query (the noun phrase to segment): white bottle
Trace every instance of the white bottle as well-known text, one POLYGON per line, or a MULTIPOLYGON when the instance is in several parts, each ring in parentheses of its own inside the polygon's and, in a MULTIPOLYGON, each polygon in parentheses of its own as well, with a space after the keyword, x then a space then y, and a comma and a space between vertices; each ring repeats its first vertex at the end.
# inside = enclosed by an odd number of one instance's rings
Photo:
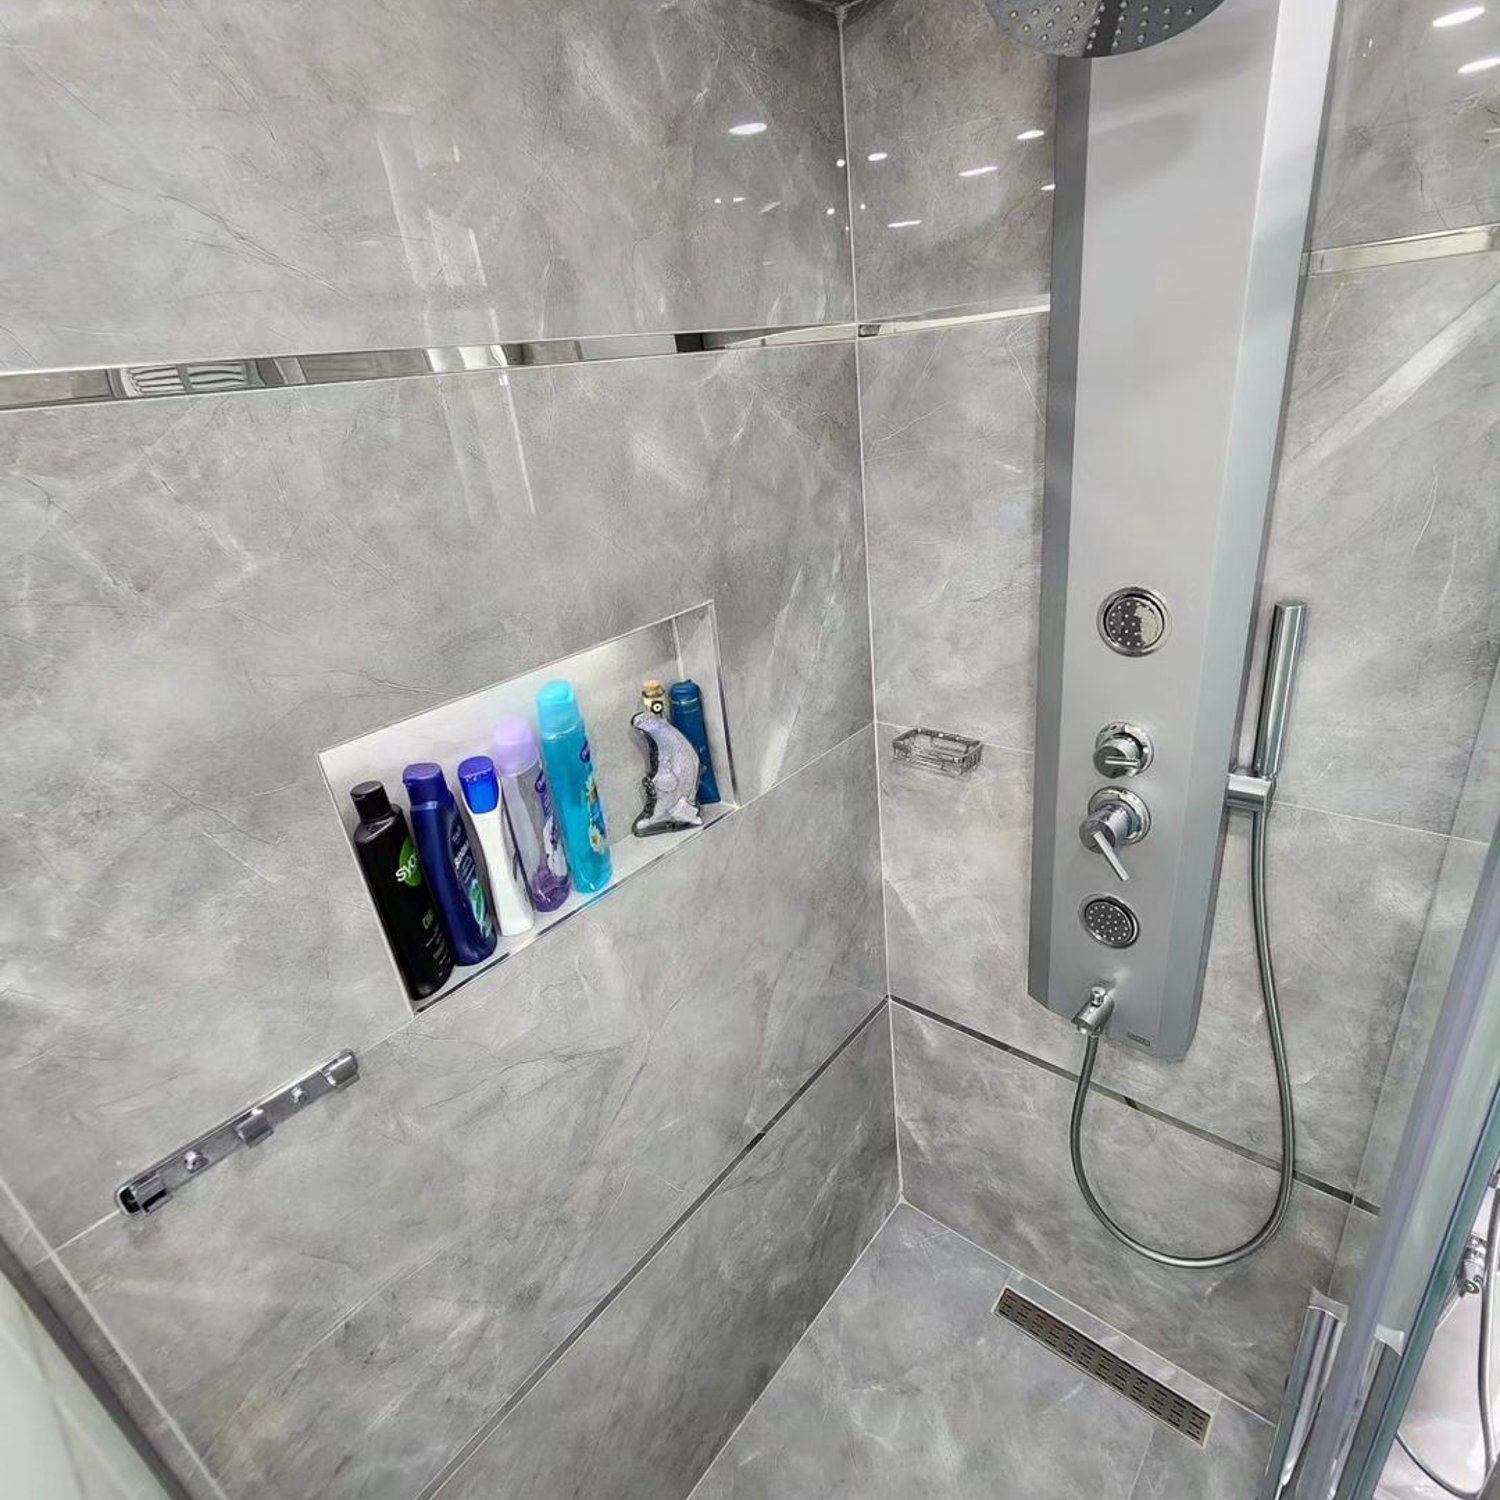
POLYGON ((535 923, 523 870, 501 806, 499 783, 494 764, 487 755, 465 759, 458 767, 459 783, 489 876, 494 911, 502 936, 511 937, 531 930, 535 923))

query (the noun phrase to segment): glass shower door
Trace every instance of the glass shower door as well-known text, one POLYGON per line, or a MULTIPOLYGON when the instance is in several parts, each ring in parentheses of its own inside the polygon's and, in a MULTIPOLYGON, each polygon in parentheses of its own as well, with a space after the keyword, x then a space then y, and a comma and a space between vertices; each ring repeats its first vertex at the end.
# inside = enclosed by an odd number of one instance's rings
MULTIPOLYGON (((1373 1230, 1352 1220, 1345 1250, 1368 1239, 1358 1283, 1320 1407, 1288 1492, 1299 1500, 1412 1500, 1445 1494, 1499 1496, 1496 1473, 1481 1487, 1472 1471, 1430 1481, 1408 1471, 1402 1491, 1402 1459, 1391 1459, 1436 1334, 1452 1311, 1461 1278, 1474 1279, 1472 1235, 1500 1158, 1500 834, 1498 829, 1484 856, 1451 873, 1446 899, 1450 913, 1470 885, 1474 895, 1451 961, 1440 940, 1428 963, 1444 962, 1448 983, 1435 988, 1420 959, 1403 1026, 1414 1028, 1422 1044, 1420 1073, 1405 1064, 1399 1049, 1381 1109, 1400 1110, 1405 1122, 1385 1170, 1377 1164, 1383 1208, 1373 1230)), ((1479 1433, 1477 1360, 1466 1412, 1479 1433)), ((1378 1117, 1370 1151, 1380 1153, 1378 1117)))

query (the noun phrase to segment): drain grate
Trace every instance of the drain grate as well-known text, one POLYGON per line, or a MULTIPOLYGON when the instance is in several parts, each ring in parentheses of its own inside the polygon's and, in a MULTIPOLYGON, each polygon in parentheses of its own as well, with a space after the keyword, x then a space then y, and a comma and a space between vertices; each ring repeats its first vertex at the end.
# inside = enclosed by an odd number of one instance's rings
POLYGON ((996 1314, 1029 1335, 1078 1369, 1106 1385, 1177 1432, 1205 1446, 1211 1418, 1208 1413, 1033 1302, 1007 1288, 995 1308, 996 1314))

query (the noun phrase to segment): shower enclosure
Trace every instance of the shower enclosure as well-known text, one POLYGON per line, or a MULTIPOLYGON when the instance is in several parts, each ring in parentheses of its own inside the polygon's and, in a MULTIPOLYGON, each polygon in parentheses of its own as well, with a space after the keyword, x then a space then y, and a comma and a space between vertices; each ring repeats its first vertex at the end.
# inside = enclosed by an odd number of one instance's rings
MULTIPOLYGON (((1481 1491, 1494 1437, 1479 1408, 1497 1133, 1500 760, 1500 210, 1494 190, 1500 8, 1437 0, 1006 5, 1005 0, 417 0, 405 5, 0 0, 0 168, 11 230, 0 293, 5 902, 0 904, 0 1245, 9 1300, 0 1491, 30 1500, 478 1500, 993 1499, 1416 1500, 1481 1491), (397 884, 421 922, 445 844, 399 859, 378 907, 355 855, 352 787, 435 762, 447 785, 558 677, 571 683, 588 733, 535 809, 575 787, 609 879, 500 927, 484 957, 414 989, 389 912, 397 884), (698 704, 718 798, 666 834, 632 836, 655 763, 632 717, 666 702, 698 704)), ((477 924, 503 871, 463 859, 460 817, 445 847, 477 924)))

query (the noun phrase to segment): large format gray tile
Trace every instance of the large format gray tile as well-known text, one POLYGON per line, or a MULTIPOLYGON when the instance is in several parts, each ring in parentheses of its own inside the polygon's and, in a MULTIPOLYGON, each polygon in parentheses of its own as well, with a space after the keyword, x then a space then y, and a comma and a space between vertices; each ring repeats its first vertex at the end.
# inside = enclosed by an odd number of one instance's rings
POLYGON ((1180 1440, 1163 1429, 1154 1433, 1132 1494, 1132 1500, 1251 1500, 1265 1470, 1274 1429, 1268 1421, 1230 1402, 1223 1403, 1214 1418, 1207 1447, 1180 1440))
MULTIPOLYGON (((1348 1191, 1356 1186, 1366 1140, 1448 840, 1430 835, 1282 805, 1272 812, 1268 835, 1268 898, 1270 930, 1297 1108, 1299 1169, 1348 1191)), ((1198 1030, 1189 1055, 1181 1063, 1159 1063, 1113 1047, 1100 1062, 1099 1081, 1272 1157, 1280 1153, 1276 1095, 1254 949, 1248 881, 1249 834, 1245 819, 1235 818, 1226 844, 1198 1030)), ((1068 1054, 1076 1066, 1076 1037, 1068 1054)))
POLYGON ((1500 359, 1500 253, 1310 278, 1299 324, 1285 435, 1261 598, 1299 597, 1311 604, 1304 660, 1293 708, 1282 795, 1311 806, 1447 833, 1452 827, 1500 652, 1500 505, 1500 403, 1494 398, 1500 359))
POLYGON ((874 341, 859 350, 876 692, 879 716, 891 723, 919 723, 956 731, 999 745, 1030 749, 1032 736, 1040 534, 1043 399, 1045 384, 1045 317, 1030 318, 874 341))
POLYGON ((845 59, 858 314, 870 318, 1045 292, 1049 280, 1054 62, 1002 34, 980 0, 933 4, 925 0, 886 0, 850 13, 845 26, 845 59))
POLYGON ((1030 1500, 1126 1500, 1156 1423, 1148 1416, 994 1316, 993 1308, 1011 1275, 1009 1267, 905 1205, 889 1221, 702 1481, 692 1500, 886 1500, 921 1494, 952 1500, 990 1500, 998 1494, 1024 1495, 1030 1500))
POLYGON ((280 1134, 270 1149, 230 1161, 147 1221, 114 1219, 66 1248, 63 1258, 108 1330, 233 1495, 337 1496, 413 1494, 502 1403, 875 1004, 882 989, 872 738, 867 730, 673 853, 617 892, 364 1055, 362 1081, 280 1134))
MULTIPOLYGON (((915 1204, 1264 1416, 1275 1411, 1310 1289, 1322 1285, 1332 1265, 1345 1205, 1323 1193, 1298 1187, 1281 1234, 1250 1260, 1219 1270, 1177 1270, 1155 1265, 1118 1244, 1092 1217, 1072 1177, 1067 1148, 1071 1081, 899 1006, 894 1011, 898 1114, 905 1195, 915 1204)), ((1085 1154, 1096 1190, 1128 1228, 1184 1254, 1207 1254, 1240 1241, 1260 1223, 1274 1196, 1274 1173, 1224 1149, 1103 1097, 1093 1098, 1086 1122, 1085 1154)))
POLYGON ((1500 104, 1500 70, 1461 74, 1463 64, 1500 53, 1500 11, 1458 3, 1417 6, 1398 0, 1344 0, 1314 220, 1315 244, 1337 246, 1500 220, 1500 178, 1497 173, 1494 123, 1500 104), (1435 26, 1439 16, 1473 11, 1461 25, 1435 26))
POLYGON ((746 1412, 894 1205, 898 1190, 891 1094, 889 1029, 879 1014, 692 1218, 439 1492, 443 1500, 513 1495, 535 1500, 676 1500, 689 1492, 714 1453, 746 1412))
MULTIPOLYGON (((1447 841, 1436 836, 1282 805, 1272 811, 1269 835, 1269 916, 1298 1111, 1300 1168, 1350 1191, 1354 1185, 1447 841)), ((978 772, 960 783, 894 761, 888 751, 893 729, 880 726, 890 985, 895 994, 1072 1070, 1082 1051, 1068 1019, 1045 1010, 1027 995, 1030 810, 1030 760, 989 748, 978 772)), ((1115 1047, 1104 1049, 1099 1080, 1172 1115, 1272 1156, 1279 1151, 1279 1122, 1253 943, 1248 891, 1248 829, 1236 818, 1227 839, 1197 1035, 1185 1061, 1158 1062, 1115 1047)))
POLYGON ((343 1046, 365 1047, 409 1014, 316 764, 315 751, 714 597, 741 793, 753 796, 871 720, 871 692, 852 350, 825 348, 534 372, 283 391, 249 397, 9 414, 0 435, 9 522, 0 684, 9 719, 0 761, 11 884, 1 924, 6 955, 0 1014, 10 1044, 0 1102, 0 1169, 55 1243, 101 1216, 117 1181, 286 1076, 343 1046))
POLYGON ((1360 1170, 1357 1192, 1368 1201, 1383 1203, 1390 1175, 1415 1094, 1483 868, 1486 846, 1451 839, 1447 845, 1415 962, 1399 1014, 1388 1062, 1384 1071, 1360 1170))
POLYGON ((838 36, 829 19, 790 5, 691 0, 665 7, 590 0, 289 7, 274 0, 249 0, 230 9, 200 0, 65 0, 47 7, 6 0, 0 61, 0 183, 15 227, 0 304, 0 363, 17 367, 203 358, 670 328, 740 327, 850 315, 838 36), (757 136, 729 133, 747 121, 767 125, 757 136))

